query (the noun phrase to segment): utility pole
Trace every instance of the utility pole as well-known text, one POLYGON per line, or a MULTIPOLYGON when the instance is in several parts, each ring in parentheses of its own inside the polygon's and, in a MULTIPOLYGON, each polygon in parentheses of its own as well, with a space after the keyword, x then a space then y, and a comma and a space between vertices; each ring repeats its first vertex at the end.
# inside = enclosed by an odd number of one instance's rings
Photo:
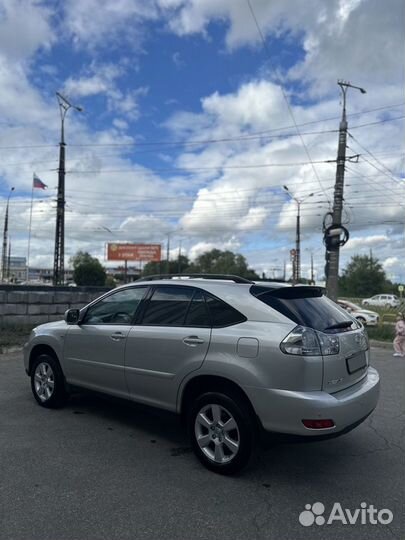
POLYGON ((327 294, 330 299, 336 301, 338 297, 338 285, 339 263, 340 247, 344 245, 347 241, 349 236, 347 229, 342 226, 343 193, 344 189, 344 179, 346 156, 347 128, 348 127, 346 113, 346 95, 348 88, 353 88, 358 90, 363 94, 367 93, 363 88, 355 86, 345 81, 339 80, 338 84, 341 90, 343 98, 342 116, 339 127, 339 140, 337 158, 337 165, 332 216, 332 224, 324 230, 324 239, 326 247, 326 264, 325 269, 327 294))
POLYGON ((10 278, 10 274, 11 256, 11 240, 9 240, 8 245, 8 251, 7 268, 7 279, 9 282, 10 278))
POLYGON ((296 228, 296 250, 295 263, 296 261, 295 268, 295 276, 293 280, 295 284, 300 282, 301 278, 301 264, 300 243, 301 245, 300 238, 300 212, 301 202, 297 200, 297 205, 296 228))
POLYGON ((72 108, 80 112, 84 111, 81 107, 73 105, 69 100, 58 92, 56 92, 61 118, 61 137, 59 145, 59 158, 58 181, 57 204, 55 239, 54 260, 53 275, 53 281, 54 287, 64 283, 64 251, 65 229, 65 153, 64 124, 66 115, 69 109, 72 108))
POLYGON ((170 272, 169 258, 170 254, 170 234, 172 233, 168 233, 167 237, 167 241, 166 260, 166 273, 169 274, 170 272))
POLYGON ((293 284, 299 283, 301 279, 301 234, 300 225, 301 209, 301 205, 307 198, 312 197, 315 193, 311 193, 303 198, 299 199, 293 196, 288 187, 284 184, 283 188, 291 198, 295 201, 297 205, 296 228, 296 242, 295 255, 293 265, 293 284))
POLYGON ((179 242, 178 260, 178 273, 181 273, 181 255, 182 243, 181 238, 179 242))
POLYGON ((314 276, 314 265, 313 258, 313 254, 311 251, 311 284, 313 285, 315 283, 314 276))
POLYGON ((9 205, 11 195, 15 188, 11 186, 7 200, 6 207, 4 222, 3 235, 2 258, 2 264, 1 268, 2 272, 1 273, 2 281, 5 281, 7 274, 7 253, 8 231, 9 205))

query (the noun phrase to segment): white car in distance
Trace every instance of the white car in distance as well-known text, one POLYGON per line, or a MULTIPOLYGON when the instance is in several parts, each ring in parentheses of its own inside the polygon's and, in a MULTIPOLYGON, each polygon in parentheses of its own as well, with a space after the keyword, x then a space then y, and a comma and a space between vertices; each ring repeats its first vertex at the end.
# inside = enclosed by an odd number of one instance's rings
POLYGON ((379 322, 379 316, 377 312, 372 311, 364 309, 360 306, 352 302, 345 300, 339 299, 337 303, 344 309, 354 317, 365 326, 376 326, 379 322))
POLYGON ((379 295, 375 295, 369 298, 362 300, 362 306, 374 306, 390 308, 396 308, 400 306, 400 301, 396 295, 390 294, 381 294, 379 295))

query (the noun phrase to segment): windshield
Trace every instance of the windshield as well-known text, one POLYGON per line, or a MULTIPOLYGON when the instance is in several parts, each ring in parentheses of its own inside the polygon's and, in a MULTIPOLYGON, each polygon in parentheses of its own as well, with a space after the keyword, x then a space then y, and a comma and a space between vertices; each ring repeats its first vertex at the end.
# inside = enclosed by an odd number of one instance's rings
POLYGON ((354 320, 350 316, 345 310, 324 296, 320 288, 312 287, 300 287, 298 286, 269 291, 258 290, 254 287, 251 288, 251 293, 263 302, 284 315, 297 324, 302 326, 309 327, 322 332, 327 331, 328 333, 349 331, 354 329, 359 328, 359 324, 354 320), (348 321, 352 321, 352 324, 346 327, 339 327, 339 325, 348 321))

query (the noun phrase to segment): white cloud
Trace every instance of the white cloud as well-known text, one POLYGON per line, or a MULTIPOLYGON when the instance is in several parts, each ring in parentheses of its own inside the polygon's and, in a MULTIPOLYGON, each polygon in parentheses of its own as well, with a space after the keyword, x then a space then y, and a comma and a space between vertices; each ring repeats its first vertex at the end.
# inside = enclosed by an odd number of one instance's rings
POLYGON ((70 77, 65 81, 64 88, 64 92, 68 95, 74 96, 78 98, 83 97, 90 97, 100 94, 106 96, 107 110, 124 115, 127 120, 137 120, 139 116, 139 99, 147 94, 149 89, 145 86, 125 91, 121 90, 119 83, 119 79, 125 75, 125 61, 120 64, 110 64, 112 63, 100 64, 94 61, 84 70, 85 74, 77 78, 70 77))
MULTIPOLYGON (((291 68, 290 76, 300 81, 306 80, 313 83, 312 92, 321 93, 332 91, 338 78, 351 79, 361 85, 370 86, 386 84, 388 80, 394 79, 398 82, 403 79, 403 70, 397 68, 401 63, 402 49, 396 45, 403 42, 404 3, 400 0, 391 0, 389 7, 379 0, 314 0, 309 4, 300 0, 252 0, 252 5, 262 31, 266 37, 281 37, 301 42, 305 59, 291 68)), ((229 50, 248 45, 262 47, 261 40, 247 3, 230 0, 185 0, 176 3, 166 13, 171 30, 181 36, 198 33, 208 35, 210 21, 224 21, 228 25, 225 40, 229 50)), ((274 59, 270 58, 271 72, 275 75, 276 53, 274 59)), ((268 45, 271 56, 273 52, 270 39, 268 45)))
POLYGON ((350 238, 345 247, 346 249, 350 249, 352 250, 361 248, 365 248, 369 249, 378 246, 385 245, 389 242, 389 238, 385 235, 369 235, 371 236, 359 237, 354 237, 350 238))
POLYGON ((101 48, 110 48, 125 42, 135 48, 140 48, 144 32, 142 22, 156 19, 158 13, 154 1, 134 0, 66 0, 63 5, 64 13, 64 26, 68 34, 71 35, 76 46, 90 49, 101 48))
POLYGON ((0 50, 2 55, 13 61, 18 61, 27 59, 40 48, 49 48, 55 39, 51 21, 52 11, 42 3, 31 1, 33 0, 0 0, 0 50))
POLYGON ((234 237, 221 241, 213 242, 207 242, 203 241, 195 244, 188 250, 188 255, 191 261, 193 261, 199 256, 213 249, 228 250, 232 251, 237 252, 241 245, 239 240, 234 237))

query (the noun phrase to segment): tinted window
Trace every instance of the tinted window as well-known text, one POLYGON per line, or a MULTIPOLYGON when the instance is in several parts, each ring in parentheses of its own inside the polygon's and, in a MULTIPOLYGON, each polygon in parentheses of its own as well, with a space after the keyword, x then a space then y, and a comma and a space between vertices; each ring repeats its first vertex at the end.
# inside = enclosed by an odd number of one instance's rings
POLYGON ((89 308, 86 314, 83 324, 131 324, 139 304, 146 292, 146 287, 139 287, 137 288, 131 288, 119 291, 108 296, 89 308))
MULTIPOLYGON (((275 291, 263 292, 251 287, 251 293, 263 302, 287 317, 294 322, 299 325, 313 328, 320 331, 326 331, 329 327, 352 320, 346 311, 323 295, 320 289, 309 287, 292 287, 280 289, 275 291)), ((357 323, 353 321, 352 325, 346 328, 334 329, 340 332, 354 329, 358 327, 357 323)))
POLYGON ((146 325, 183 326, 185 319, 194 292, 193 288, 185 287, 157 287, 148 303, 143 317, 142 324, 146 325))
POLYGON ((206 297, 206 301, 208 308, 213 327, 223 327, 228 326, 246 321, 246 317, 230 306, 226 303, 222 301, 217 298, 207 294, 206 297))
POLYGON ((202 291, 196 290, 191 303, 187 314, 186 319, 185 325, 187 326, 206 327, 210 327, 210 320, 204 296, 202 291))

